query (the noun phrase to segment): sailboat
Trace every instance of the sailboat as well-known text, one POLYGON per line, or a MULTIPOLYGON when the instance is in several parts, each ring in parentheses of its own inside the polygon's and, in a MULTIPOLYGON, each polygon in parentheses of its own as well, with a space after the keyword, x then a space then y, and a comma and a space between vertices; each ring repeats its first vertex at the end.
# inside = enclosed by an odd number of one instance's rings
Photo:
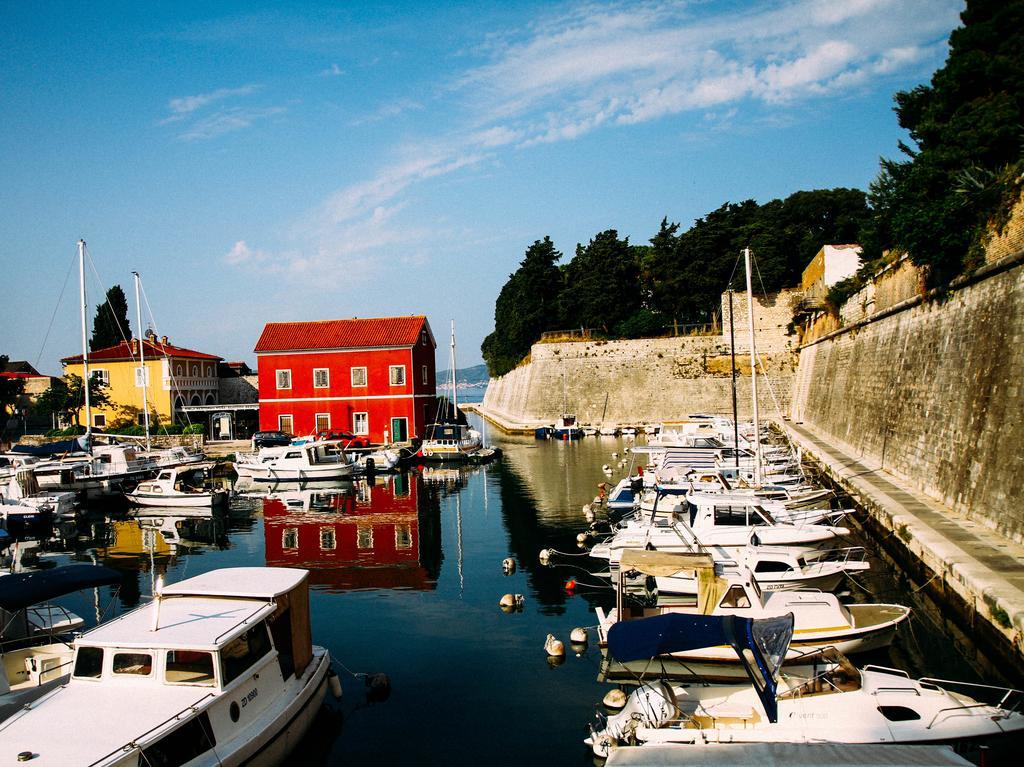
POLYGON ((456 357, 455 326, 454 319, 451 324, 451 333, 448 382, 451 387, 451 400, 446 400, 444 410, 439 407, 436 422, 428 428, 428 436, 422 443, 419 456, 424 462, 451 463, 462 463, 477 460, 483 448, 482 435, 466 423, 464 414, 459 410, 456 377, 456 357))

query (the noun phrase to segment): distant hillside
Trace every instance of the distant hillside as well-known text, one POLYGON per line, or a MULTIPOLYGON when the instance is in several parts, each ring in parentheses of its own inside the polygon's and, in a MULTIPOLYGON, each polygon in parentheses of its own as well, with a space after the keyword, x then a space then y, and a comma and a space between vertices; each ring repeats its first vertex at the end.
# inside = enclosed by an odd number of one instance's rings
MULTIPOLYGON (((457 384, 461 387, 486 387, 489 381, 489 377, 486 364, 482 364, 473 367, 457 369, 456 374, 457 384)), ((446 385, 450 371, 444 370, 439 370, 436 374, 436 382, 439 387, 446 385)))

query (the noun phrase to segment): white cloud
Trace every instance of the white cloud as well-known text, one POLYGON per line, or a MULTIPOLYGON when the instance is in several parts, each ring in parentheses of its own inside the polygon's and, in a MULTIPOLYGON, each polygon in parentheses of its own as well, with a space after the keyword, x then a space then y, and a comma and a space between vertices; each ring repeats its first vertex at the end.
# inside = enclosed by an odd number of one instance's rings
POLYGON ((252 94, 262 87, 255 83, 235 88, 222 88, 211 92, 171 99, 168 103, 168 109, 172 114, 162 122, 171 122, 183 119, 194 112, 210 104, 227 99, 252 94))
MULTIPOLYGON (((641 3, 587 3, 562 6, 522 29, 491 33, 477 49, 459 59, 474 57, 481 63, 456 75, 444 90, 444 133, 397 148, 373 175, 342 187, 307 215, 294 234, 303 244, 298 253, 275 254, 274 262, 289 262, 299 271, 338 269, 370 276, 382 268, 376 259, 423 251, 427 243, 439 244, 439 230, 405 224, 406 205, 415 186, 542 144, 576 140, 610 125, 627 126, 692 113, 694 118, 680 130, 685 136, 711 112, 704 124, 726 129, 757 105, 760 124, 787 122, 797 101, 846 95, 872 87, 890 87, 882 78, 905 75, 941 62, 941 49, 961 10, 962 0, 777 0, 744 6, 651 0, 641 3)), ((391 118, 411 109, 427 109, 422 101, 396 98, 356 124, 391 118)), ((229 113, 205 128, 204 136, 250 118, 229 113)))
POLYGON ((333 63, 331 66, 323 70, 319 74, 323 77, 335 77, 344 75, 345 71, 341 69, 337 63, 333 63))
POLYGON ((239 107, 216 112, 195 122, 189 129, 179 135, 178 139, 189 142, 210 139, 228 133, 248 128, 255 122, 283 113, 287 110, 283 107, 251 108, 243 108, 239 107))

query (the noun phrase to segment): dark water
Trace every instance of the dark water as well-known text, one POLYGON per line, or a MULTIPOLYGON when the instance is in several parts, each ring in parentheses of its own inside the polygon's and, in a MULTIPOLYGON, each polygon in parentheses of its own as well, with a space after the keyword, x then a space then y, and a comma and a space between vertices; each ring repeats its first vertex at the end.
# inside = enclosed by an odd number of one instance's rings
MULTIPOLYGON (((613 451, 623 452, 624 442, 610 438, 591 438, 575 445, 490 435, 506 451, 503 461, 462 471, 425 471, 352 484, 345 495, 307 501, 308 494, 284 492, 271 497, 240 496, 227 515, 201 518, 166 516, 130 517, 115 507, 94 505, 87 520, 50 545, 40 561, 93 560, 122 570, 126 580, 117 600, 121 611, 149 597, 157 574, 170 583, 215 568, 245 565, 295 566, 311 569, 313 638, 352 674, 386 673, 392 686, 386 700, 374 701, 362 677, 343 672, 344 697, 326 709, 293 759, 293 764, 393 764, 592 765, 582 739, 607 686, 596 682, 600 655, 593 644, 580 657, 567 650, 570 629, 595 624, 593 605, 612 601, 609 590, 589 587, 598 580, 578 569, 541 567, 537 555, 543 547, 576 553, 576 534, 586 527, 580 506, 592 499, 613 451), (567 656, 561 665, 551 666, 542 647, 549 632, 566 642, 567 656), (497 605, 505 592, 525 595, 523 611, 505 615, 497 605), (501 563, 507 556, 516 559, 516 573, 503 576, 501 563), (580 577, 575 595, 562 588, 569 574, 580 577)), ((893 651, 867 660, 944 678, 979 679, 958 648, 922 611, 899 636, 893 651)), ((849 596, 859 600, 914 602, 913 587, 878 561, 849 596)), ((66 604, 84 617, 95 607, 80 597, 66 604)))

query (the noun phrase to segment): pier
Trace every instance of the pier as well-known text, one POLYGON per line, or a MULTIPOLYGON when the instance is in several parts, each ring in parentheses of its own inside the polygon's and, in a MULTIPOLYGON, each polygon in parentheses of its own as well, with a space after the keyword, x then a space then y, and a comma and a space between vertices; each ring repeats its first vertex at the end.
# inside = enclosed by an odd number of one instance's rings
POLYGON ((948 606, 948 615, 964 635, 974 641, 1017 684, 1024 678, 1024 548, 975 521, 910 487, 869 459, 863 459, 837 445, 833 439, 825 440, 801 423, 779 422, 779 426, 802 452, 805 460, 820 471, 823 476, 852 497, 868 513, 867 527, 880 539, 889 554, 939 603, 948 606))

